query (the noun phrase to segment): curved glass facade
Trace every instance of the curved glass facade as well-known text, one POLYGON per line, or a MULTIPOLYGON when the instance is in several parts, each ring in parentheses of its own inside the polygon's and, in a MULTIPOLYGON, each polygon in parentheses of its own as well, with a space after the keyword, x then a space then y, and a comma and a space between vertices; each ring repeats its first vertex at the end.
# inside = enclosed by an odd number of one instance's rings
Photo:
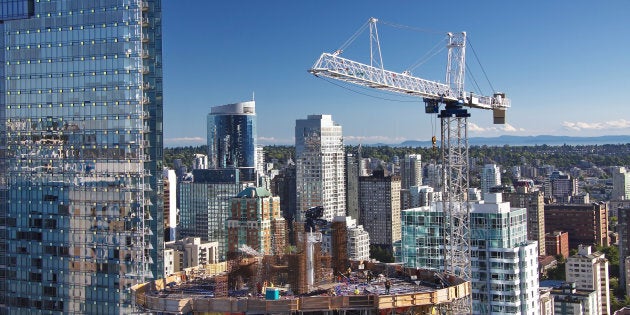
POLYGON ((210 161, 210 168, 255 168, 256 164, 255 153, 257 133, 256 128, 255 103, 254 100, 249 102, 245 102, 212 107, 211 112, 208 116, 207 125, 208 156, 210 161))
POLYGON ((2 11, 0 27, 0 104, 1 171, 0 234, 0 303, 6 313, 42 312, 79 313, 128 313, 130 309, 129 286, 161 274, 163 270, 160 254, 163 247, 162 146, 161 1, 111 0, 90 1, 80 0, 0 0, 0 8, 16 12, 2 11))

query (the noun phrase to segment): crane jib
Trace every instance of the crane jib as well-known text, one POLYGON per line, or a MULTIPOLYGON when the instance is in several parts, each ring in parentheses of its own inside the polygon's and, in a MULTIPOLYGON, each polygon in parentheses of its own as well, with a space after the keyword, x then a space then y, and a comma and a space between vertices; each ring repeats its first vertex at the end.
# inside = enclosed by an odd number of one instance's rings
POLYGON ((421 97, 447 101, 459 101, 462 105, 467 107, 491 110, 500 110, 509 107, 509 102, 507 98, 495 95, 491 97, 487 96, 475 95, 471 93, 467 95, 455 95, 449 85, 412 76, 405 73, 399 73, 379 68, 364 64, 341 57, 336 54, 323 53, 317 61, 309 71, 313 75, 326 77, 372 88, 421 97))

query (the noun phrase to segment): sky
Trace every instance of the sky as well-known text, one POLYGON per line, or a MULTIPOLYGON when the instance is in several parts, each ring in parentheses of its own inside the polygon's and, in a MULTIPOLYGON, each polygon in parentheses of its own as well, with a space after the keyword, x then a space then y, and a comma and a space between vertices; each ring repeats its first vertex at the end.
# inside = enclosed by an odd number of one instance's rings
MULTIPOLYGON (((469 137, 557 135, 589 136, 630 134, 630 18, 630 0, 594 1, 577 0, 539 1, 420 1, 402 0, 382 1, 212 0, 163 0, 164 142, 167 147, 206 145, 206 117, 211 107, 256 99, 258 143, 264 145, 293 145, 295 121, 311 114, 330 114, 335 122, 342 125, 345 144, 399 143, 408 140, 428 141, 434 135, 439 136, 439 118, 424 113, 423 99, 406 97, 315 77, 307 72, 321 54, 338 50, 371 16, 380 19, 377 24, 385 69, 399 72, 406 70, 440 44, 448 32, 468 32, 466 90, 489 95, 496 91, 504 92, 511 100, 505 125, 493 125, 491 111, 472 109, 468 123, 469 137)), ((446 64, 446 48, 413 70, 413 76, 444 83, 446 64)), ((369 36, 364 32, 344 50, 342 57, 369 64, 369 36)))

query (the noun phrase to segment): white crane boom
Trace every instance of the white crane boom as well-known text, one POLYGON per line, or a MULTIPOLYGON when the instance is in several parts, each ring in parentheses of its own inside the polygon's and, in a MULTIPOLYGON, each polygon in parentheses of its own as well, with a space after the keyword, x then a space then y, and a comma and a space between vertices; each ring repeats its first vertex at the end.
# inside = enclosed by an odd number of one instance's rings
POLYGON ((492 110, 506 110, 510 105, 509 99, 498 93, 493 96, 478 96, 471 93, 467 95, 459 95, 446 84, 423 79, 404 73, 399 73, 378 68, 341 57, 336 53, 323 53, 308 72, 316 76, 326 77, 372 88, 430 99, 449 101, 463 101, 462 105, 473 108, 492 110))

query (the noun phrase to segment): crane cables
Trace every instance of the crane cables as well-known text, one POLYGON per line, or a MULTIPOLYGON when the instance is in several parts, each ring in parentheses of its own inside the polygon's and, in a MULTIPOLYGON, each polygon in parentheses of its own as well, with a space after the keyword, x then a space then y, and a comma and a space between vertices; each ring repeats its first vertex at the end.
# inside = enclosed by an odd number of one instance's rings
POLYGON ((483 66, 480 61, 472 44, 472 43, 468 37, 467 41, 468 47, 469 45, 471 49, 475 58, 481 69, 493 93, 496 92, 496 91, 492 85, 483 66))

